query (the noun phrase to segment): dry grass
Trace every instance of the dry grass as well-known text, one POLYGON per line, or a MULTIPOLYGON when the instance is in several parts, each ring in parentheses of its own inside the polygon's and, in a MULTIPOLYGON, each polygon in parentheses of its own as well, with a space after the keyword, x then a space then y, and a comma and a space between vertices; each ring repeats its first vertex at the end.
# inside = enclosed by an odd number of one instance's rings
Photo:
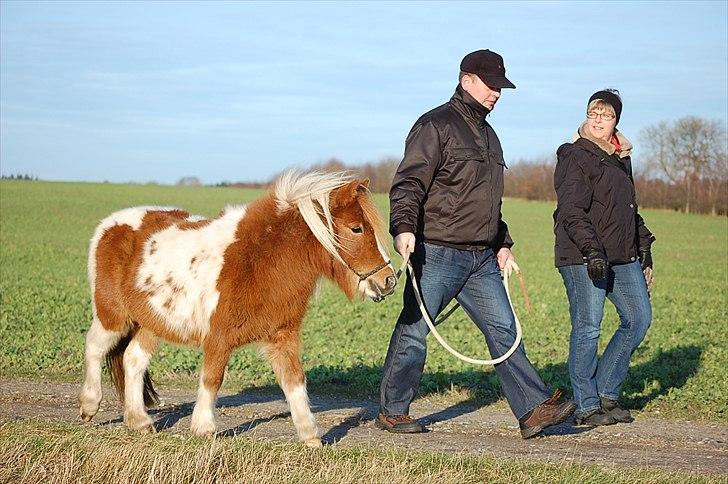
POLYGON ((646 483, 669 482, 710 482, 711 476, 646 470, 601 469, 597 467, 560 463, 550 464, 436 453, 389 451, 368 448, 348 449, 333 446, 318 450, 306 449, 297 444, 253 441, 241 438, 223 439, 203 439, 172 434, 136 435, 122 429, 85 428, 77 425, 34 421, 16 421, 0 420, 0 482, 7 483, 194 483, 204 484, 235 482, 267 483, 276 482, 303 482, 342 483, 371 482, 393 484, 401 483, 560 482, 646 483))

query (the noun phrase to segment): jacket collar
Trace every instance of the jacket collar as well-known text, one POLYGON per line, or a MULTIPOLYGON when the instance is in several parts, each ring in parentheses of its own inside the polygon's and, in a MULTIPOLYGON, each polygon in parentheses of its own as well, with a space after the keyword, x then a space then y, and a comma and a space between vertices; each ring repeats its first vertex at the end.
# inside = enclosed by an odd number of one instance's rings
POLYGON ((486 116, 490 113, 490 110, 484 106, 463 89, 461 85, 457 85, 454 95, 451 97, 450 102, 464 117, 472 119, 479 124, 483 124, 486 116))
MULTIPOLYGON (((576 134, 574 136, 572 141, 575 141, 580 138, 587 139, 609 155, 615 154, 616 149, 612 143, 599 139, 593 137, 589 132, 585 121, 578 129, 576 134)), ((618 154, 619 158, 625 158, 631 155, 633 145, 620 131, 615 129, 615 134, 623 150, 618 154)))

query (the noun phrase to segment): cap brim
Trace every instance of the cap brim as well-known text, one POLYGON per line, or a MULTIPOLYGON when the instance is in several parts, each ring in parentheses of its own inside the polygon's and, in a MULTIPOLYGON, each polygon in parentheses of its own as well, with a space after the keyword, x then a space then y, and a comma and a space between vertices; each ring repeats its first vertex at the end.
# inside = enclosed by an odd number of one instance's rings
POLYGON ((495 88, 510 88, 515 89, 516 87, 513 83, 504 76, 490 76, 486 77, 481 77, 481 79, 487 86, 495 88))

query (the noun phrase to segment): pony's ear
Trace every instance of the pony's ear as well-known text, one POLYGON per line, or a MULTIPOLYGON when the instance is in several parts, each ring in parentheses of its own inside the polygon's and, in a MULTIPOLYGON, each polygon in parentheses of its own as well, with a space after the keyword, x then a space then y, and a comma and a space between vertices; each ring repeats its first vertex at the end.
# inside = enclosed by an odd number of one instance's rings
POLYGON ((356 179, 338 188, 335 192, 332 198, 332 206, 346 206, 352 203, 359 194, 364 192, 368 189, 369 179, 356 179))

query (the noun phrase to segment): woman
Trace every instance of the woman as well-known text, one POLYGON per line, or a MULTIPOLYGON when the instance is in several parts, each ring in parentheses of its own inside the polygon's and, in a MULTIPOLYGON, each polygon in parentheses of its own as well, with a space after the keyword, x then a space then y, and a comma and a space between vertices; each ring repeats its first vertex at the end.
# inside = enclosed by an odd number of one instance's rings
POLYGON ((576 416, 577 424, 606 425, 633 420, 629 411, 621 407, 618 401, 621 387, 627 375, 630 356, 642 341, 651 322, 651 308, 648 291, 652 276, 652 261, 650 247, 655 238, 645 225, 637 210, 630 158, 632 144, 616 129, 622 110, 622 103, 617 90, 604 90, 595 93, 589 99, 586 120, 579 128, 573 143, 564 144, 558 150, 554 181, 557 197, 557 208, 554 214, 556 242, 555 260, 564 282, 569 302, 572 326, 569 354, 569 371, 577 407, 576 416), (606 297, 614 304, 620 317, 620 324, 599 361, 597 353, 601 322, 606 297))

